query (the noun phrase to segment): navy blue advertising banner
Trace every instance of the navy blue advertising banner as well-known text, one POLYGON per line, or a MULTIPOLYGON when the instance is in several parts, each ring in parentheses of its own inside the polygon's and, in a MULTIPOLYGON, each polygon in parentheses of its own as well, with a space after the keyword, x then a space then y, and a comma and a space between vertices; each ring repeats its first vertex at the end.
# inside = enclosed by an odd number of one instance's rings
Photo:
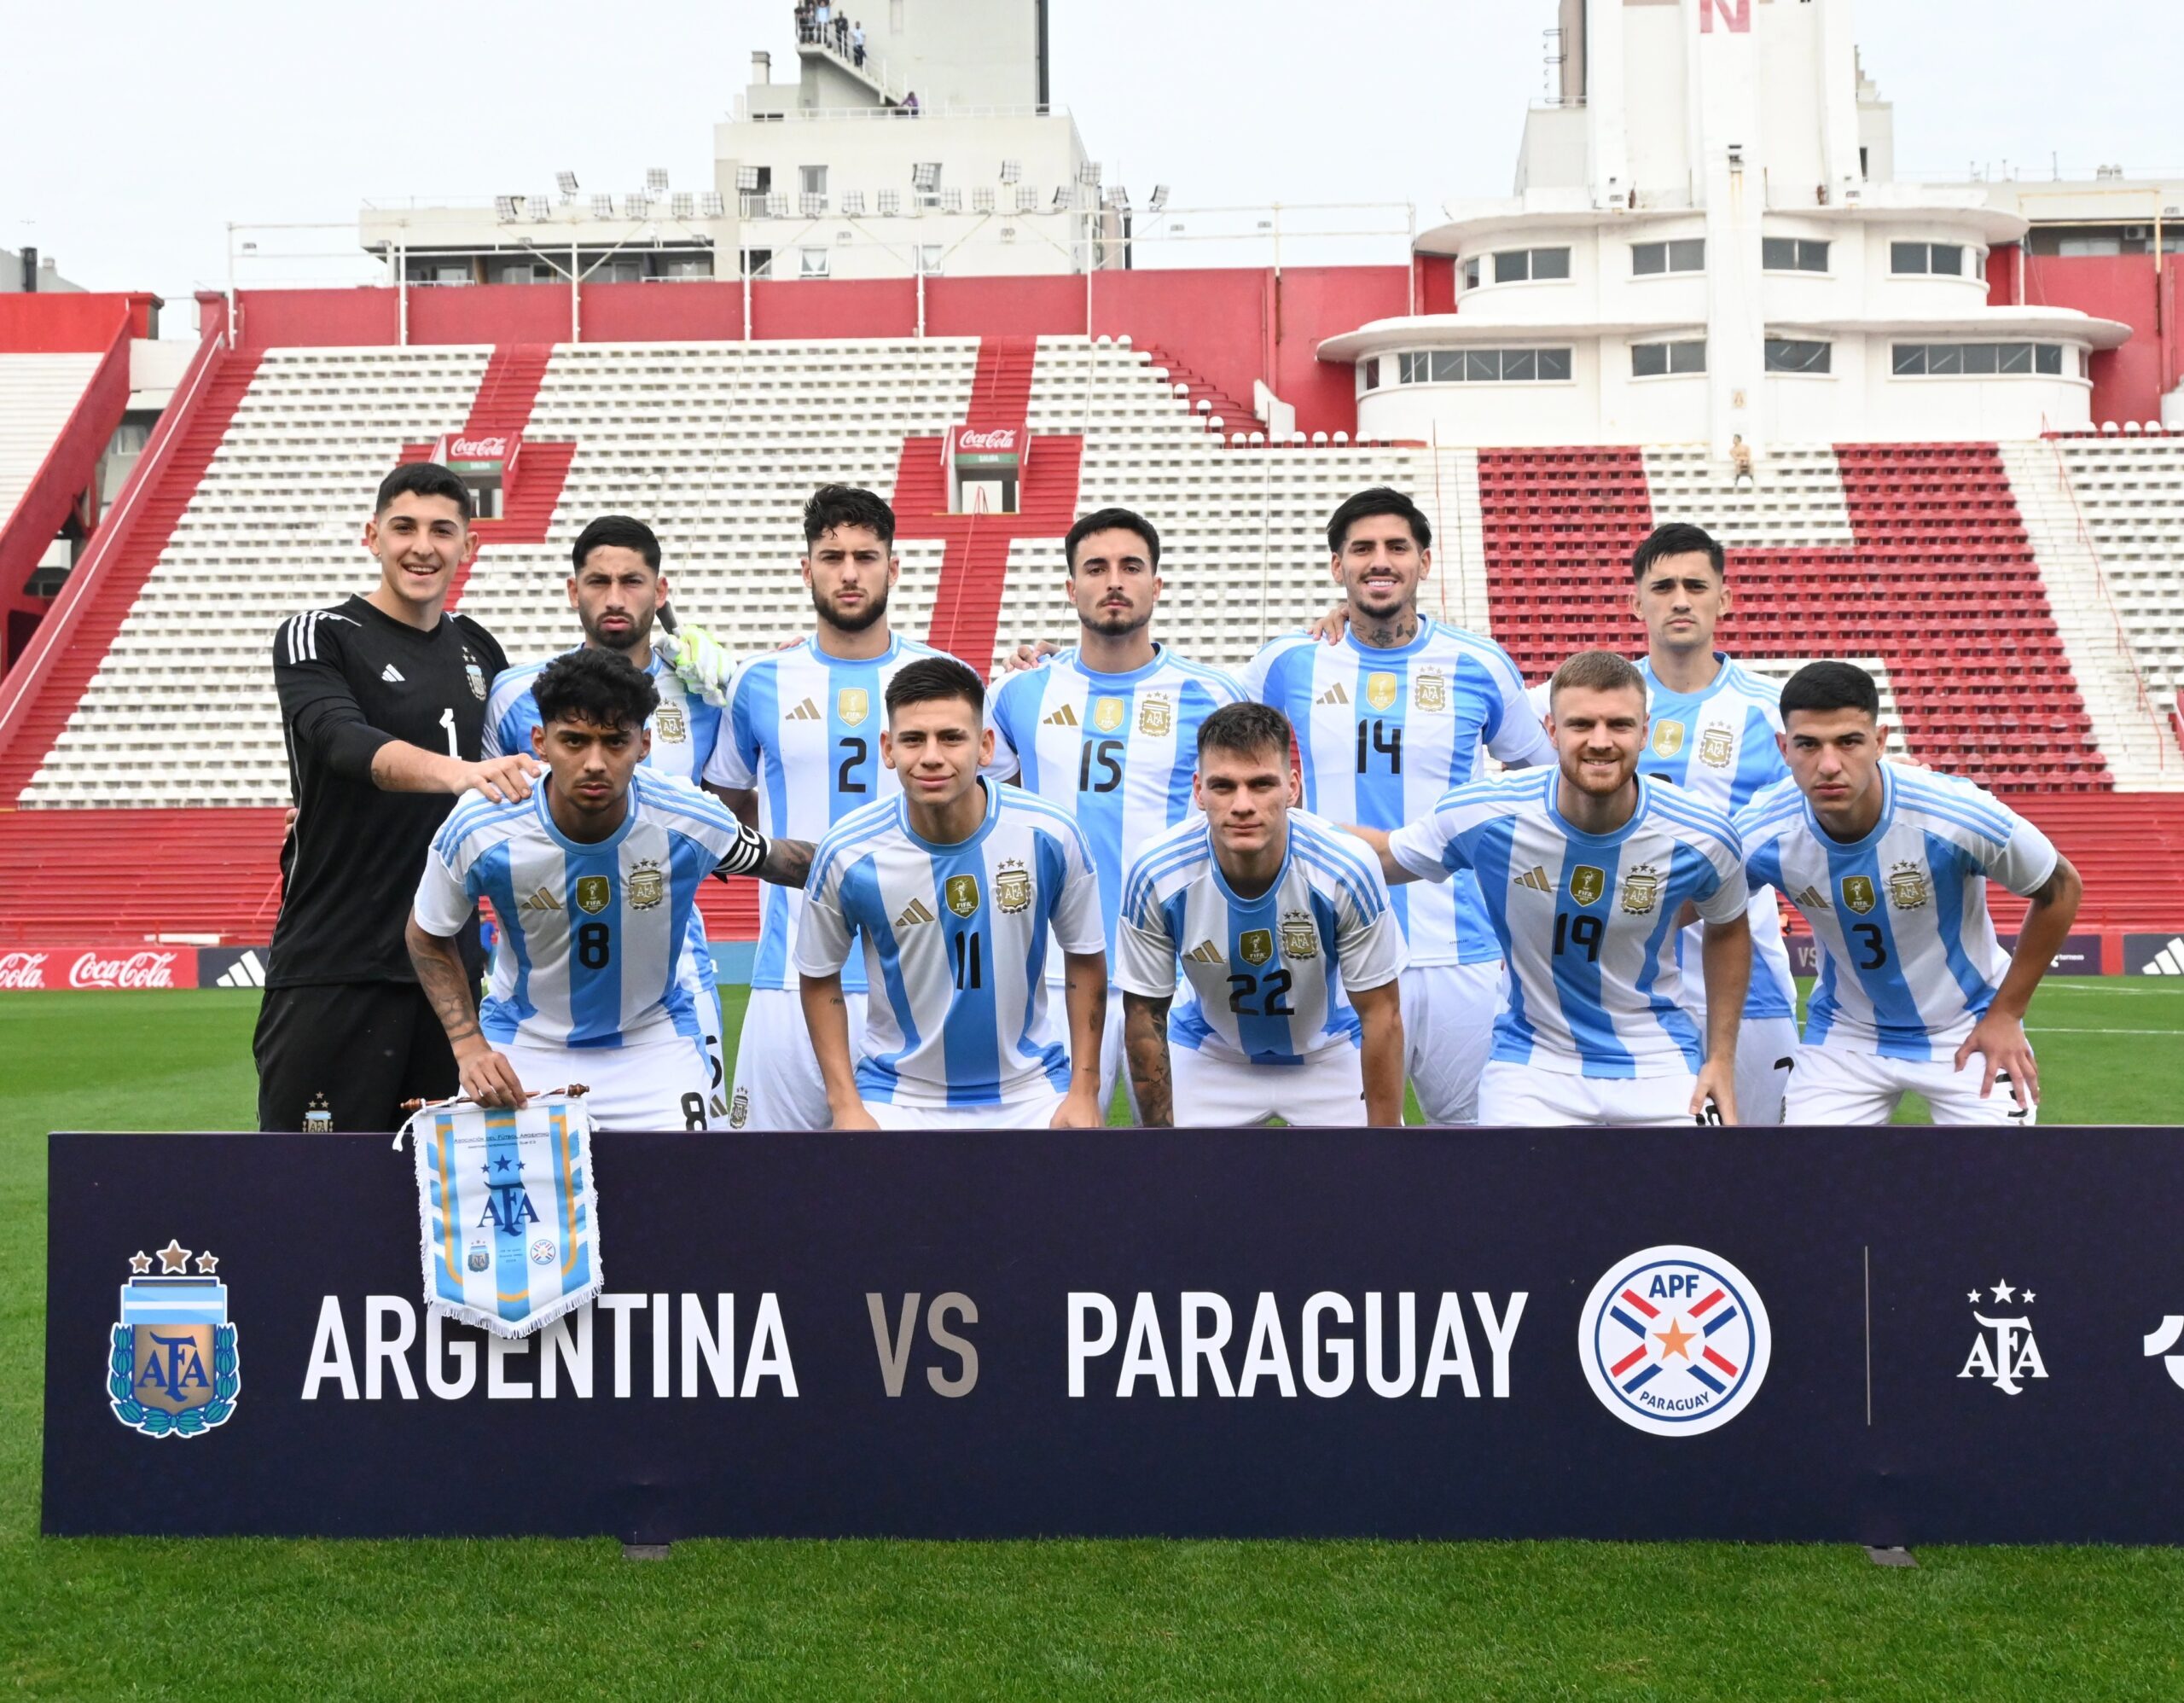
POLYGON ((652 1543, 698 1536, 1339 1536, 1928 1542, 2175 1542, 2184 1537, 2183 1142, 2173 1130, 1767 1131, 1250 1131, 601 1137, 595 1158, 603 1297, 529 1340, 492 1340, 424 1310, 412 1162, 380 1136, 56 1135, 51 1138, 43 1529, 49 1534, 604 1534, 652 1543))

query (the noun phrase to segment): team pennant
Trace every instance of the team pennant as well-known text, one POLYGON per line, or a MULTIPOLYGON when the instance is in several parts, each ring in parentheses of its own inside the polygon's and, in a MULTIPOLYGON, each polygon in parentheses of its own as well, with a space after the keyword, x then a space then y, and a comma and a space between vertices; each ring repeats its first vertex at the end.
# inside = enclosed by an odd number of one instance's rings
POLYGON ((520 1112, 454 1101, 423 1106, 405 1124, 404 1134, 412 1135, 420 1206, 422 1274, 426 1305, 449 1318, 473 1324, 505 1338, 521 1338, 595 1299, 603 1289, 590 1147, 593 1130, 580 1088, 532 1096, 520 1112))

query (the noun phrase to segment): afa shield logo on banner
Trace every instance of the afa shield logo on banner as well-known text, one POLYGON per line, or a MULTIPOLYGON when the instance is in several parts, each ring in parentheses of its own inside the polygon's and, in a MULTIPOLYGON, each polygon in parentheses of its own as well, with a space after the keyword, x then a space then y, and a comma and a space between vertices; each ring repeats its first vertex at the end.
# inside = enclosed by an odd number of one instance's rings
POLYGON ((1771 1334, 1763 1303, 1750 1280, 1734 1265, 1708 1251, 1666 1244, 1641 1251, 1611 1268, 1594 1287, 1580 1316, 1578 1347, 1586 1380, 1602 1404, 1627 1425, 1658 1436, 1690 1436, 1713 1430, 1735 1418, 1759 1392, 1770 1356, 1771 1334))
POLYGON ((241 1386, 236 1328, 227 1318, 227 1286, 214 1276, 219 1260, 208 1251, 199 1254, 191 1270, 190 1251, 173 1239, 154 1256, 140 1252, 131 1258, 131 1277, 120 1291, 119 1319, 112 1328, 107 1368, 108 1403, 119 1422, 147 1436, 190 1438, 224 1424, 234 1412, 241 1386), (154 1257, 160 1261, 160 1276, 149 1275, 154 1257))

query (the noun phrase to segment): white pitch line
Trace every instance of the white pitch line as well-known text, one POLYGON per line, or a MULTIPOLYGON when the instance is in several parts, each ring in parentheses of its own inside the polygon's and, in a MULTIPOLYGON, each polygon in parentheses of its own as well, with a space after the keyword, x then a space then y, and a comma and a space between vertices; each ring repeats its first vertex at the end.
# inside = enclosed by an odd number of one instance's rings
POLYGON ((2042 984, 2041 992, 2063 992, 2128 996, 2174 996, 2184 993, 2184 981, 2169 985, 2148 985, 2122 977, 2091 977, 2066 979, 2050 979, 2042 984), (2111 985, 2122 981, 2123 985, 2111 985))
POLYGON ((2046 1034, 2059 1033, 2151 1037, 2167 1037, 2184 1040, 2184 1030, 2096 1028, 2062 1026, 2027 1026, 2026 1032, 2030 1034, 2046 1034))

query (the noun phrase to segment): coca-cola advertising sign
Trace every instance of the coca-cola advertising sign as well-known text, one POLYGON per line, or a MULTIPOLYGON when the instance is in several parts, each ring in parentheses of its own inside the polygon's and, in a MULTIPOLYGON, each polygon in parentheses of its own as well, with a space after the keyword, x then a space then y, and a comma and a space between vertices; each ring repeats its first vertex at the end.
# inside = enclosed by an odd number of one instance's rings
POLYGON ((171 990, 198 985, 197 952, 195 947, 122 945, 103 947, 0 950, 0 991, 23 991, 64 989, 115 991, 171 990))
POLYGON ((950 445, 956 466, 1014 465, 1021 459, 1024 434, 1019 427, 980 428, 961 424, 953 428, 950 445))
POLYGON ((504 474, 515 460, 520 439, 520 433, 497 433, 477 434, 446 434, 437 441, 433 459, 456 472, 475 474, 504 474))

